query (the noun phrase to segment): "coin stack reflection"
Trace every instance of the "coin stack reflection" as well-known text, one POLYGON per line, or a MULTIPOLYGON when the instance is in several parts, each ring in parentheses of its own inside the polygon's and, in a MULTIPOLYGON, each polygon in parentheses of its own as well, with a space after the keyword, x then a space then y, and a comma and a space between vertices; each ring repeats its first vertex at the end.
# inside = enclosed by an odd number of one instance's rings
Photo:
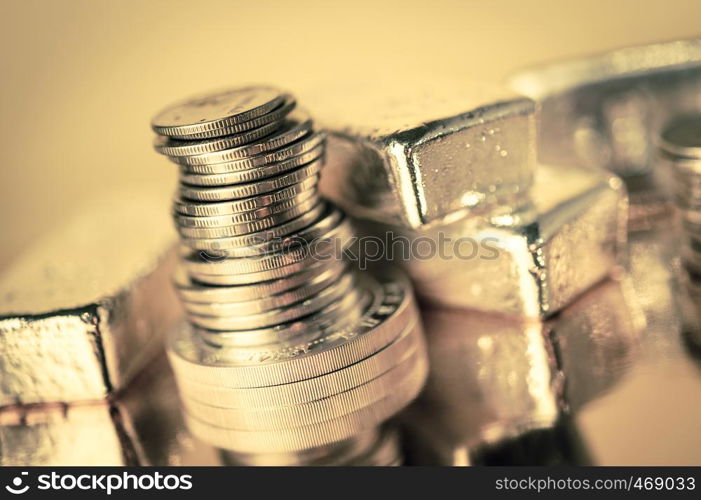
POLYGON ((190 430, 199 438, 224 450, 229 462, 253 464, 339 464, 392 465, 401 461, 395 432, 380 425, 412 400, 423 385, 427 371, 425 348, 410 287, 400 275, 374 277, 355 271, 340 257, 354 235, 345 214, 318 195, 317 185, 324 155, 324 134, 314 130, 312 121, 290 95, 268 87, 248 87, 201 96, 170 106, 154 118, 155 148, 178 165, 182 175, 173 215, 182 243, 181 266, 174 280, 189 320, 172 338, 170 353, 190 430))

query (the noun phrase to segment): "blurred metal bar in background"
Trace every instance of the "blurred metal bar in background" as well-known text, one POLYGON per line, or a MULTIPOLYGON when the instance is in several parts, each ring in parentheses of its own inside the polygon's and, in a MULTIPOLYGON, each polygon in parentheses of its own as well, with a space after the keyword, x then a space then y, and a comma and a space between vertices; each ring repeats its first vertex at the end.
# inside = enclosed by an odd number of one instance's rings
POLYGON ((662 127, 675 115, 701 109, 701 40, 684 40, 651 45, 626 48, 595 56, 546 65, 521 72, 512 78, 511 85, 514 89, 538 101, 541 107, 538 135, 538 161, 566 165, 579 165, 608 169, 623 177, 631 198, 631 217, 634 228, 647 227, 651 221, 670 211, 666 190, 668 172, 655 167, 657 160, 657 140, 662 127))

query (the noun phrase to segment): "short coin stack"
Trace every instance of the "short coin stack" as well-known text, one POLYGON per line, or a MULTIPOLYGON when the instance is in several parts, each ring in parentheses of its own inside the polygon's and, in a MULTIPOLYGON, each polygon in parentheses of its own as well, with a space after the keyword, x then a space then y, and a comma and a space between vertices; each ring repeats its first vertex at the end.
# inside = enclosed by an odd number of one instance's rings
POLYGON ((672 120, 664 129, 660 138, 660 150, 662 158, 671 168, 673 181, 672 183, 673 193, 679 216, 681 230, 680 239, 680 250, 682 263, 689 274, 690 284, 697 284, 701 292, 701 116, 684 115, 672 120))
POLYGON ((290 95, 269 87, 248 87, 199 96, 169 107, 154 118, 155 148, 180 166, 181 182, 174 206, 174 219, 182 241, 181 268, 174 279, 189 320, 175 334, 169 349, 190 430, 199 438, 225 450, 234 462, 265 464, 394 464, 400 460, 395 435, 377 428, 419 394, 427 373, 426 355, 417 310, 408 281, 391 271, 388 276, 373 276, 353 270, 341 257, 354 235, 345 214, 317 194, 317 185, 324 156, 325 139, 290 95))

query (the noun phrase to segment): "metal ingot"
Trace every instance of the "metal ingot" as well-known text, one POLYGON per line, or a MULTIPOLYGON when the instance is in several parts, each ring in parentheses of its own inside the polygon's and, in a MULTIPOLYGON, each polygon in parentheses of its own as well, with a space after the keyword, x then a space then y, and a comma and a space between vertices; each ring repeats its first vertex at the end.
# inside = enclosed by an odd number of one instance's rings
POLYGON ((607 281, 589 292, 554 319, 546 323, 517 321, 474 312, 429 308, 422 311, 425 321, 431 371, 424 393, 405 415, 410 443, 410 455, 416 463, 426 464, 463 465, 485 463, 537 465, 559 463, 581 463, 590 460, 572 418, 588 404, 610 390, 627 370, 636 351, 637 339, 643 321, 632 300, 627 282, 607 281))
POLYGON ((27 251, 0 278, 0 407, 22 404, 84 402, 104 399, 107 395, 122 388, 142 368, 161 352, 163 335, 183 314, 170 282, 175 256, 171 250, 174 236, 158 190, 144 188, 119 192, 86 205, 81 212, 27 251))
POLYGON ((535 104, 531 100, 499 88, 446 82, 426 84, 414 82, 410 85, 387 88, 375 82, 365 85, 354 83, 348 93, 361 96, 357 99, 342 99, 343 92, 331 87, 308 97, 319 122, 328 130, 327 162, 322 177, 321 190, 351 213, 361 213, 369 218, 408 227, 417 228, 461 210, 479 212, 498 204, 509 203, 525 192, 532 181, 535 159, 535 104))
POLYGON ((627 199, 621 180, 607 173, 581 168, 540 165, 529 197, 523 205, 503 207, 487 215, 469 216, 430 225, 414 231, 400 227, 359 218, 357 223, 364 237, 359 240, 358 252, 360 260, 387 259, 404 266, 414 282, 416 292, 424 301, 440 305, 529 317, 547 316, 559 310, 618 267, 626 238, 627 199), (370 247, 383 249, 371 255, 366 250, 370 247))

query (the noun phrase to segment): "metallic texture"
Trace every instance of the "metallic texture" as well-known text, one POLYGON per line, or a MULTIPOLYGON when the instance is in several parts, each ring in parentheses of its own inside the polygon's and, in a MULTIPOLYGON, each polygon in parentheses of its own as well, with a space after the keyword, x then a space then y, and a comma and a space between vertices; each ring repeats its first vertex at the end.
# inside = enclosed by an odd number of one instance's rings
MULTIPOLYGON (((259 129, 283 117, 276 113, 276 108, 284 107, 285 101, 294 103, 291 97, 280 93, 277 89, 256 86, 224 91, 189 98, 178 104, 168 107, 154 117, 152 127, 157 134, 181 139, 219 137, 236 134, 246 130, 259 129)), ((286 109, 285 115, 291 110, 286 109)))
POLYGON ((182 307, 169 284, 176 260, 175 236, 162 205, 169 199, 148 185, 115 191, 89 203, 28 250, 0 280, 3 316, 0 320, 0 386, 0 464, 13 466, 124 465, 163 465, 193 462, 204 464, 217 464, 216 457, 209 455, 187 435, 179 408, 178 398, 164 352, 165 333, 182 319, 182 307))
POLYGON ((104 465, 136 465, 140 463, 139 451, 129 439, 129 434, 116 408, 107 402, 99 402, 90 404, 44 406, 41 410, 22 408, 12 411, 5 409, 0 412, 0 464, 16 466, 58 465, 71 465, 78 466, 87 464, 104 465))
MULTIPOLYGON (((377 90, 352 103, 329 90, 330 98, 318 97, 316 102, 329 135, 328 167, 322 176, 321 189, 357 219, 362 235, 379 237, 384 260, 398 262, 413 279, 418 296, 431 303, 535 318, 553 314, 615 269, 625 243, 627 201, 621 182, 611 176, 569 166, 535 164, 535 104, 530 100, 495 89, 461 87, 453 93, 455 82, 429 91, 419 86, 380 100, 377 90), (407 242, 412 254, 396 258, 391 251, 395 235, 407 242), (431 246, 430 255, 418 255, 421 241, 431 246)), ((361 241, 358 253, 365 251, 361 241)))
POLYGON ((257 465, 300 466, 304 465, 319 466, 397 466, 402 464, 402 458, 399 452, 399 435, 396 428, 392 426, 384 426, 380 431, 375 430, 359 434, 348 439, 335 443, 331 446, 307 449, 303 453, 271 454, 245 454, 222 451, 224 463, 230 465, 257 465))
POLYGON ((624 255, 626 234, 627 200, 621 181, 612 175, 582 168, 541 165, 536 170, 534 183, 524 203, 514 207, 508 206, 484 215, 473 215, 411 231, 401 227, 358 218, 357 226, 362 234, 380 238, 390 248, 392 239, 404 239, 415 249, 421 240, 433 242, 434 250, 428 259, 415 254, 409 259, 393 254, 387 254, 406 269, 413 281, 418 295, 426 301, 434 304, 521 316, 536 317, 551 315, 615 270, 624 255))
POLYGON ((396 86, 386 89, 373 82, 366 85, 353 85, 352 94, 362 97, 348 100, 340 90, 331 88, 309 97, 314 111, 329 134, 326 171, 322 179, 322 191, 349 211, 382 221, 414 228, 442 219, 458 210, 481 211, 496 204, 511 202, 531 184, 535 162, 535 105, 531 100, 501 89, 475 85, 456 85, 450 82, 396 86))
POLYGON ((156 149, 181 165, 180 187, 173 216, 183 244, 175 285, 183 301, 187 319, 173 334, 168 351, 182 399, 185 419, 193 435, 221 449, 224 462, 245 464, 396 465, 402 461, 395 433, 380 426, 410 403, 422 389, 428 370, 421 324, 408 280, 390 273, 374 276, 351 269, 340 254, 354 237, 347 216, 334 205, 320 198, 316 188, 324 155, 325 135, 315 132, 307 115, 293 111, 294 99, 286 97, 282 107, 255 115, 261 125, 233 135, 226 127, 238 123, 239 114, 251 113, 282 95, 266 87, 228 91, 166 109, 154 121, 154 130, 179 135, 156 138, 156 149), (183 130, 199 134, 204 119, 208 139, 180 141, 183 130), (179 120, 178 129, 166 128, 166 117, 179 120))
POLYGON ((589 460, 570 420, 586 405, 608 391, 625 373, 636 353, 640 329, 644 324, 634 307, 629 283, 608 281, 590 291, 552 320, 546 323, 517 321, 468 311, 423 308, 431 369, 425 391, 404 417, 414 451, 412 458, 415 463, 453 465, 489 463, 496 458, 501 465, 525 463, 531 465, 561 463, 580 464, 589 460))
POLYGON ((670 189, 673 198, 677 205, 682 226, 687 232, 690 237, 696 236, 700 220, 699 213, 701 206, 701 193, 699 189, 701 176, 701 115, 683 115, 672 120, 662 131, 659 139, 660 153, 659 168, 667 168, 671 173, 670 189))
POLYGON ((537 100, 541 105, 538 153, 540 161, 564 164, 573 162, 600 167, 606 167, 625 177, 652 169, 656 155, 654 145, 661 127, 672 117, 681 112, 699 107, 698 94, 701 83, 701 40, 685 40, 646 46, 627 48, 593 57, 565 62, 523 72, 512 79, 513 87, 518 91, 537 100))
POLYGON ((631 217, 633 225, 644 228, 669 214, 670 207, 667 197, 665 172, 655 168, 657 160, 656 141, 663 126, 675 115, 701 109, 701 40, 683 40, 652 45, 627 48, 591 57, 568 61, 522 72, 513 77, 511 82, 514 89, 538 101, 541 109, 538 134, 538 158, 541 162, 565 165, 579 165, 609 169, 623 178, 631 195, 631 217))
POLYGON ((100 400, 122 388, 161 351, 164 335, 181 317, 181 306, 168 284, 176 257, 173 251, 174 235, 167 223, 167 213, 158 206, 162 201, 151 192, 135 188, 95 201, 24 254, 0 279, 0 407, 44 403, 68 403, 100 400))
POLYGON ((699 463, 698 424, 701 414, 701 352, 697 347, 701 338, 699 296, 692 295, 677 279, 680 269, 674 220, 670 217, 650 230, 631 232, 629 239, 629 274, 620 284, 607 282, 593 289, 546 323, 547 340, 535 335, 528 351, 518 346, 518 335, 501 335, 516 330, 514 323, 498 317, 470 312, 423 308, 432 369, 425 393, 406 415, 407 460, 412 464, 495 464, 500 465, 571 464, 592 463, 598 465, 694 465, 699 463), (481 428, 514 429, 514 432, 500 432, 487 444, 479 437, 481 428), (512 356, 502 372, 490 369, 500 354, 512 356), (556 422, 548 428, 532 423, 552 420, 556 422), (555 366, 554 378, 545 374, 555 366), (558 408, 559 416, 552 416, 551 409, 558 408), (555 391, 548 382, 555 378, 555 391), (435 319, 446 314, 445 321, 435 319), (556 328, 551 334, 548 325, 556 328))
POLYGON ((676 204, 676 233, 680 264, 677 275, 680 292, 680 309, 683 316, 686 339, 692 349, 701 352, 701 316, 699 306, 701 302, 701 114, 683 114, 671 120, 661 133, 659 138, 660 156, 660 168, 665 167, 671 171, 672 185, 672 196, 676 204))
POLYGON ((108 400, 69 404, 53 403, 0 408, 0 465, 26 466, 141 465, 175 465, 184 464, 215 465, 220 462, 212 452, 192 439, 187 432, 180 411, 176 388, 165 356, 162 351, 130 384, 115 397, 108 400))

